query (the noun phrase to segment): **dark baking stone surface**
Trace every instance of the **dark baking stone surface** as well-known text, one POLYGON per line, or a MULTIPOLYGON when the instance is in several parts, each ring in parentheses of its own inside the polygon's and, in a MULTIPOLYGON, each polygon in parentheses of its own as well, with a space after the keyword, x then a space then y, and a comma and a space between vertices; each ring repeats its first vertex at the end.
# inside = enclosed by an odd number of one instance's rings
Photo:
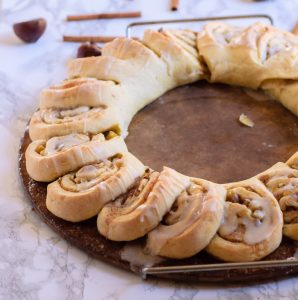
MULTIPOLYGON (((162 165, 171 166, 186 174, 201 177, 219 182, 234 181, 247 178, 265 169, 280 160, 284 161, 297 150, 298 124, 297 118, 278 104, 272 101, 256 102, 241 89, 222 85, 210 85, 203 82, 175 89, 141 111, 132 122, 127 140, 130 151, 153 168, 160 169, 162 165), (238 123, 237 119, 241 113, 246 113, 255 121, 256 125, 253 129, 244 127, 238 123), (263 142, 275 147, 261 146, 263 142)), ((128 244, 109 241, 98 233, 96 226, 96 217, 87 221, 74 224, 60 219, 51 214, 45 206, 46 190, 46 184, 36 182, 29 177, 25 165, 25 157, 24 153, 30 141, 27 130, 20 146, 19 168, 24 188, 38 215, 55 231, 68 241, 94 257, 125 269, 137 272, 141 267, 121 259, 121 249, 128 244)), ((298 273, 298 267, 284 267, 271 269, 263 268, 181 274, 158 275, 159 277, 177 280, 201 282, 245 282, 250 283, 279 278, 298 273)), ((266 258, 267 260, 286 259, 294 256, 297 250, 298 244, 285 238, 277 250, 266 258)), ((206 253, 202 252, 191 258, 183 260, 163 260, 159 265, 202 264, 219 262, 206 253)))
POLYGON ((205 82, 198 82, 191 85, 180 87, 171 91, 143 109, 135 116, 129 128, 129 134, 126 140, 129 150, 144 163, 156 170, 160 171, 164 165, 175 169, 186 175, 203 178, 220 183, 237 181, 249 178, 268 168, 279 161, 285 161, 298 150, 298 118, 274 100, 258 101, 240 88, 217 84, 209 84, 205 82), (239 123, 238 119, 241 113, 248 115, 255 123, 255 127, 249 128, 239 123))

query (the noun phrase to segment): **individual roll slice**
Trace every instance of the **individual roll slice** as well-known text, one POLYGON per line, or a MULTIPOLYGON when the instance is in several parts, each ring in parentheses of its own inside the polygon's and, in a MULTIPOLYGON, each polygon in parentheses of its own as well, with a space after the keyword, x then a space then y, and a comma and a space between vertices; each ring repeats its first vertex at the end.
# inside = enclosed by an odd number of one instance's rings
POLYGON ((224 213, 224 219, 217 233, 206 249, 209 253, 218 258, 225 261, 236 262, 240 262, 260 260, 275 250, 280 244, 282 237, 282 230, 283 224, 282 213, 276 200, 270 191, 256 178, 252 178, 241 182, 228 184, 226 185, 227 191, 224 213))
POLYGON ((163 222, 148 234, 146 249, 150 254, 163 256, 177 259, 186 258, 194 255, 206 247, 217 231, 223 216, 223 210, 225 201, 226 191, 224 187, 201 179, 192 179, 189 187, 180 194, 174 203, 170 211, 163 220, 163 222))
POLYGON ((99 232, 110 240, 119 241, 127 241, 134 240, 143 236, 158 225, 162 218, 170 209, 173 203, 183 190, 188 186, 190 182, 189 178, 179 173, 172 169, 165 167, 161 173, 147 169, 143 176, 128 193, 115 201, 107 205, 103 208, 98 216, 97 225, 99 232))
POLYGON ((110 157, 106 157, 96 163, 84 166, 77 171, 63 176, 54 182, 48 185, 47 190, 46 206, 53 214, 65 220, 73 222, 77 222, 85 220, 97 215, 103 206, 110 201, 125 193, 144 172, 145 168, 143 164, 135 157, 127 152, 125 153, 120 153, 110 157))
POLYGON ((26 168, 30 177, 37 181, 48 182, 52 181, 65 174, 75 170, 87 164, 94 163, 104 158, 112 156, 118 153, 123 153, 128 150, 122 137, 117 136, 111 139, 107 140, 103 134, 99 134, 91 137, 89 135, 81 134, 69 134, 69 135, 51 138, 47 141, 43 140, 37 140, 29 144, 29 145, 25 152, 26 162, 26 168))
POLYGON ((98 80, 94 78, 76 78, 63 81, 61 84, 49 87, 45 89, 41 92, 40 99, 39 107, 41 110, 50 108, 63 109, 67 109, 75 108, 79 106, 86 106, 97 107, 103 105, 108 104, 115 100, 116 97, 121 95, 117 95, 117 85, 112 81, 104 81, 98 80))
POLYGON ((287 164, 281 163, 277 163, 271 168, 264 172, 258 176, 260 179, 266 186, 274 195, 278 201, 283 214, 284 225, 283 228, 283 234, 290 238, 298 241, 298 170, 290 168, 287 164))
POLYGON ((39 110, 32 115, 29 126, 29 133, 31 140, 39 140, 37 139, 47 140, 55 136, 63 136, 72 133, 85 133, 96 134, 113 129, 119 133, 121 132, 121 127, 122 127, 118 110, 113 107, 108 107, 102 104, 102 106, 94 108, 87 106, 82 106, 72 109, 47 109, 39 110))
POLYGON ((298 170, 298 151, 292 155, 286 163, 287 163, 287 165, 294 169, 298 170))

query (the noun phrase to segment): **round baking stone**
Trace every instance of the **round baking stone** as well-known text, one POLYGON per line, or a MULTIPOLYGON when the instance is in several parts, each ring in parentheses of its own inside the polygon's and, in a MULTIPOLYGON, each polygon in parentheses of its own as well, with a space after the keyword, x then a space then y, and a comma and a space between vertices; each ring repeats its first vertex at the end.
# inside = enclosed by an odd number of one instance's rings
MULTIPOLYGON (((278 161, 286 161, 298 148, 298 119, 279 104, 251 91, 219 84, 209 84, 205 82, 199 82, 194 84, 177 88, 167 93, 139 112, 132 122, 129 128, 129 135, 126 140, 130 151, 151 167, 159 170, 165 165, 172 167, 185 174, 220 182, 236 181, 248 178, 266 169, 278 161), (247 115, 256 123, 253 128, 246 127, 237 122, 241 112, 247 115)), ((96 217, 84 222, 76 223, 67 222, 55 216, 48 211, 45 204, 46 194, 46 184, 34 181, 29 176, 26 170, 25 151, 30 142, 27 130, 22 140, 20 150, 19 168, 24 188, 37 214, 56 232, 66 240, 94 257, 119 267, 136 272, 140 271, 143 264, 133 258, 125 260, 126 253, 134 251, 142 246, 143 240, 126 243, 109 241, 98 233, 96 226, 96 217)), ((273 279, 298 273, 298 267, 280 267, 275 269, 263 268, 245 269, 225 271, 155 275, 164 278, 186 281, 205 282, 245 282, 249 283, 273 279)), ((278 249, 267 257, 266 260, 287 259, 297 255, 298 243, 283 237, 282 243, 278 249)), ((179 260, 164 260, 157 262, 159 266, 194 264, 205 264, 220 262, 203 251, 189 259, 179 260)))

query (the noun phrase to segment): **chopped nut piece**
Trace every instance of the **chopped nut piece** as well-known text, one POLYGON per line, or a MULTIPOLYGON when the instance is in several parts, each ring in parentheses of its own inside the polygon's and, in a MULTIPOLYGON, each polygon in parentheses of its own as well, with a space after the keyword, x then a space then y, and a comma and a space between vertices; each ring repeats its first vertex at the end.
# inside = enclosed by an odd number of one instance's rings
POLYGON ((107 135, 106 134, 106 139, 109 140, 113 138, 119 136, 113 131, 109 131, 107 135))
POLYGON ((255 123, 246 115, 242 113, 239 118, 239 122, 248 127, 254 127, 255 123))
POLYGON ((36 147, 36 152, 40 154, 43 154, 41 152, 46 148, 42 145, 38 145, 37 149, 36 147))
POLYGON ((255 210, 252 215, 257 219, 262 220, 265 216, 265 215, 264 211, 260 210, 255 210))

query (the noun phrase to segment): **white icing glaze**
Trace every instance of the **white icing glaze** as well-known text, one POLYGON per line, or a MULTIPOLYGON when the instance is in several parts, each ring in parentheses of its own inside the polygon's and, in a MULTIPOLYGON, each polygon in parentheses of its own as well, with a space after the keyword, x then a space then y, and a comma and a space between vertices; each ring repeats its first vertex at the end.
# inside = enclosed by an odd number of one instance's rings
POLYGON ((119 171, 113 177, 113 182, 107 182, 103 181, 96 187, 102 191, 102 196, 103 194, 107 201, 114 200, 121 195, 127 192, 128 187, 130 187, 135 181, 135 180, 143 174, 145 170, 145 168, 143 164, 133 156, 130 154, 126 154, 123 158, 123 162, 118 164, 119 171))
POLYGON ((150 193, 152 197, 155 197, 160 199, 160 201, 163 201, 168 211, 171 207, 173 202, 173 198, 176 199, 176 198, 180 193, 182 191, 190 184, 190 180, 188 177, 181 174, 169 168, 165 167, 163 171, 161 172, 156 188, 153 189, 151 193, 150 193))
POLYGON ((44 151, 40 154, 45 155, 52 155, 56 153, 70 148, 77 145, 88 142, 90 140, 88 136, 83 134, 78 134, 74 133, 76 134, 70 134, 65 136, 55 137, 52 138, 47 141, 46 144, 44 151))
POLYGON ((105 160, 99 163, 91 165, 87 165, 78 170, 76 173, 67 174, 62 177, 60 183, 63 188, 70 191, 77 192, 83 191, 89 189, 102 182, 103 182, 118 171, 118 167, 116 165, 116 160, 111 161, 105 160))
POLYGON ((220 227, 219 234, 224 238, 230 239, 228 237, 238 231, 237 238, 249 245, 254 245, 267 239, 270 235, 272 231, 274 222, 280 221, 278 220, 274 220, 272 202, 264 196, 263 197, 252 191, 247 191, 243 188, 236 188, 235 191, 237 197, 241 199, 245 203, 238 203, 227 201, 225 204, 224 221, 220 227), (241 226, 244 226, 244 232, 241 231, 241 226))
POLYGON ((134 243, 128 243, 121 249, 120 254, 122 260, 127 261, 131 264, 131 267, 138 266, 143 266, 150 267, 155 265, 163 261, 163 258, 162 258, 158 256, 153 256, 146 253, 145 253, 143 248, 140 244, 134 243))
POLYGON ((98 168, 94 165, 87 165, 83 167, 76 173, 77 177, 84 178, 87 180, 89 180, 95 178, 97 175, 98 177, 99 172, 98 168))
POLYGON ((74 117, 74 116, 88 112, 91 109, 87 106, 82 106, 75 108, 71 109, 63 110, 60 111, 60 115, 64 118, 69 117, 74 117))
POLYGON ((164 224, 161 224, 150 233, 150 239, 154 241, 154 245, 150 245, 148 246, 153 253, 159 253, 168 241, 173 239, 184 233, 188 229, 189 229, 206 214, 217 212, 221 209, 223 203, 224 191, 217 190, 217 187, 211 185, 207 182, 198 182, 192 181, 191 185, 185 190, 184 190, 176 200, 169 213, 164 217, 164 224))
POLYGON ((104 107, 91 108, 87 106, 81 106, 76 108, 64 110, 46 109, 41 112, 41 118, 45 123, 50 124, 58 124, 67 122, 71 122, 83 119, 86 123, 86 118, 91 116, 93 114, 101 111, 104 107))

